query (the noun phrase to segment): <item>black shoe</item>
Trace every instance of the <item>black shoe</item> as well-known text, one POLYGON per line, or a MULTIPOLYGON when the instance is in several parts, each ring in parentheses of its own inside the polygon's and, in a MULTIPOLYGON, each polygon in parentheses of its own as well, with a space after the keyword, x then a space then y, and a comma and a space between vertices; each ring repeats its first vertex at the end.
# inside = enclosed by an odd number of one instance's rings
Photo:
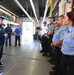
POLYGON ((42 56, 47 56, 47 54, 43 54, 42 56))
POLYGON ((41 50, 40 53, 44 52, 45 51, 41 50))
POLYGON ((8 46, 13 46, 11 44, 8 46))
POLYGON ((52 75, 56 75, 55 71, 50 71, 49 74, 52 75))
POLYGON ((55 65, 55 62, 53 61, 51 62, 50 63, 50 64, 55 65))
POLYGON ((6 46, 7 48, 7 45, 6 46))
POLYGON ((17 45, 14 45, 15 48, 17 45))
POLYGON ((56 67, 54 67, 56 66, 52 67, 52 70, 55 70, 56 67))
POLYGON ((5 66, 6 64, 7 63, 0 62, 0 66, 5 66))
POLYGON ((48 58, 51 58, 50 55, 47 55, 48 58))
POLYGON ((51 59, 49 59, 48 62, 53 62, 53 60, 51 59))
POLYGON ((20 48, 20 45, 19 46, 20 48))

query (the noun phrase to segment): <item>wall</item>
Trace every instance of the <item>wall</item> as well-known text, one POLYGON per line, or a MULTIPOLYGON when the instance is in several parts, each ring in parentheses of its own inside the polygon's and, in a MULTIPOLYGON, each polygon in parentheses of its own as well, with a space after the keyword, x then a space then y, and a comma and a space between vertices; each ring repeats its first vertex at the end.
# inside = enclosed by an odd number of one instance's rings
POLYGON ((64 14, 65 9, 64 8, 64 0, 61 0, 59 4, 59 16, 63 14, 64 14))
MULTIPOLYGON (((20 19, 24 22, 31 22, 31 20, 27 17, 23 17, 25 18, 21 17, 20 19)), ((41 26, 41 23, 43 19, 42 16, 39 20, 39 24, 40 22, 39 26, 41 26)), ((49 20, 47 16, 45 20, 47 22, 49 22, 49 20)), ((33 20, 36 21, 36 20, 33 16, 33 20)), ((35 25, 37 26, 36 22, 35 25)))
MULTIPOLYGON (((31 22, 31 20, 27 17, 21 17, 20 19, 24 22, 31 22)), ((32 19, 35 20, 35 18, 32 19)))
POLYGON ((65 14, 70 11, 71 11, 71 3, 65 3, 65 14))
POLYGON ((14 31, 14 29, 15 29, 17 25, 18 25, 20 24, 10 21, 4 19, 3 22, 3 24, 5 24, 4 28, 8 27, 7 26, 7 24, 11 24, 12 31, 14 31))
MULTIPOLYGON (((42 16, 39 20, 39 24, 34 23, 33 22, 34 32, 38 31, 36 29, 36 27, 42 27, 42 20, 43 20, 42 16)), ((20 19, 24 22, 31 22, 31 20, 27 17, 21 17, 20 19)), ((45 20, 47 22, 49 22, 49 18, 47 16, 45 20)), ((33 20, 37 20, 34 18, 33 16, 33 20)))
POLYGON ((61 0, 59 4, 59 16, 63 14, 65 15, 67 12, 71 11, 71 9, 72 3, 66 2, 63 0, 61 0))

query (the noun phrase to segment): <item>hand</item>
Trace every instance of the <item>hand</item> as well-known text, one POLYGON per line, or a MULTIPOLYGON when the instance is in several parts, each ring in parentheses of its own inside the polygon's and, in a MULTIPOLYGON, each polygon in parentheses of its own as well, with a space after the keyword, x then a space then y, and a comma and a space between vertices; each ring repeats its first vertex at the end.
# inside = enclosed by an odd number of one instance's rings
POLYGON ((9 31, 8 33, 10 33, 9 31))
POLYGON ((51 43, 51 47, 54 48, 54 43, 51 43))
POLYGON ((49 36, 46 37, 49 38, 49 36))
POLYGON ((42 36, 39 37, 42 38, 42 36))
POLYGON ((9 36, 7 35, 9 34, 4 34, 5 37, 9 36))
POLYGON ((19 36, 19 34, 16 34, 16 36, 19 36))

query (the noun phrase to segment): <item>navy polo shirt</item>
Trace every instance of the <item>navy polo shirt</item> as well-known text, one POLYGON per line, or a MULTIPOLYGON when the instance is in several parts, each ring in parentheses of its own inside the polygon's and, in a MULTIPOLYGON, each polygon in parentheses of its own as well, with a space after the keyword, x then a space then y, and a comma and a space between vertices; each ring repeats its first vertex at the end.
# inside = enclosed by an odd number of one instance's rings
POLYGON ((4 33, 5 35, 5 31, 0 25, 0 46, 3 46, 4 44, 5 38, 4 33))

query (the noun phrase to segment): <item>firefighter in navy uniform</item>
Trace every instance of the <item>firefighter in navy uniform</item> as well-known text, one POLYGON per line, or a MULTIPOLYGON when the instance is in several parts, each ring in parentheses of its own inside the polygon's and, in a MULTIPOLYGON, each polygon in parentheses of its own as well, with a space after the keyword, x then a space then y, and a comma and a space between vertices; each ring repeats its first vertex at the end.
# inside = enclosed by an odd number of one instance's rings
POLYGON ((13 46, 11 44, 11 36, 12 30, 9 23, 8 25, 7 23, 7 28, 6 26, 5 31, 8 35, 8 37, 6 39, 6 46, 7 48, 8 38, 9 40, 9 46, 13 46))
MULTIPOLYGON (((9 36, 5 33, 4 27, 3 29, 2 25, 3 17, 0 16, 0 66, 4 66, 6 64, 2 62, 1 61, 1 60, 3 53, 3 47, 5 39, 5 37, 9 36)), ((0 75, 2 75, 2 72, 0 70, 0 75)))

